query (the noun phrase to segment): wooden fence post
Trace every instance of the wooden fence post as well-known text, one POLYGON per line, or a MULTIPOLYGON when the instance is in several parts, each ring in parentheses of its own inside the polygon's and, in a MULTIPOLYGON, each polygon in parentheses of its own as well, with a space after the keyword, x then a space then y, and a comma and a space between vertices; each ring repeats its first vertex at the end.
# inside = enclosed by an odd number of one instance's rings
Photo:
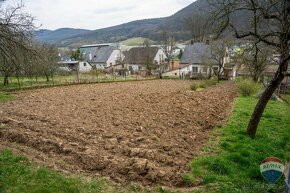
POLYGON ((287 175, 285 181, 286 185, 286 193, 290 193, 290 163, 288 166, 288 177, 287 175))

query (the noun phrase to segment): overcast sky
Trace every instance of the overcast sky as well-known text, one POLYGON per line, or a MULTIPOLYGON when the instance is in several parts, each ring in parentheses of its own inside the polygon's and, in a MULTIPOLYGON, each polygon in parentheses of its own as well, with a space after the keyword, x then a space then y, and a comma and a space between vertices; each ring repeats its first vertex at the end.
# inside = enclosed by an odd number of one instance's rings
POLYGON ((25 5, 26 11, 32 14, 37 19, 36 24, 41 26, 42 29, 54 29, 66 27, 90 29, 97 29, 111 26, 124 23, 135 20, 141 19, 161 17, 169 16, 195 1, 193 0, 118 0, 22 0, 25 5))

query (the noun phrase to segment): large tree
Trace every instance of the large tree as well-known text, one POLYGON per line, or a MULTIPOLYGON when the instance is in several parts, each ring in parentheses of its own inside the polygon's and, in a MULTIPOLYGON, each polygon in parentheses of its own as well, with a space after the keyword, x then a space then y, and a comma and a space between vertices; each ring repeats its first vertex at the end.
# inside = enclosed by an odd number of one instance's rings
POLYGON ((31 44, 29 43, 32 35, 32 32, 35 28, 33 24, 34 18, 29 15, 23 11, 23 4, 18 4, 17 6, 3 5, 6 2, 2 0, 0 2, 0 70, 4 77, 4 85, 9 84, 8 79, 13 73, 21 71, 20 67, 21 62, 23 62, 24 58, 30 56, 33 52, 30 46, 31 44))
POLYGON ((216 22, 218 22, 220 27, 218 31, 219 36, 227 29, 231 31, 235 34, 236 38, 249 39, 257 43, 262 43, 265 45, 270 47, 280 54, 279 67, 272 80, 263 93, 258 102, 255 108, 248 125, 247 132, 253 139, 256 135, 256 133, 260 120, 268 102, 273 94, 287 74, 288 64, 290 58, 289 54, 290 28, 290 0, 242 0, 238 1, 234 0, 208 0, 212 6, 213 14, 216 22), (242 14, 248 16, 250 20, 249 24, 242 28, 240 25, 236 25, 236 20, 235 18, 242 14))
POLYGON ((241 56, 243 63, 250 74, 251 77, 253 81, 258 82, 263 72, 264 72, 271 61, 271 57, 270 57, 272 53, 271 50, 267 49, 268 48, 264 46, 260 46, 257 44, 255 44, 244 50, 241 56))

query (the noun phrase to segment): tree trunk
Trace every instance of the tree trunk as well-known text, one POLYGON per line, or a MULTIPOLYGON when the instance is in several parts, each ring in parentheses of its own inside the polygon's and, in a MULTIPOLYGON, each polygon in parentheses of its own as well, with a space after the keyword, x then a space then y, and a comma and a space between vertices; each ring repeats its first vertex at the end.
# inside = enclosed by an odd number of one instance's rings
POLYGON ((49 75, 45 74, 47 82, 51 81, 49 79, 49 75))
POLYGON ((4 76, 4 80, 3 85, 6 86, 9 84, 9 76, 5 75, 4 76))
POLYGON ((285 60, 288 58, 289 54, 289 48, 286 41, 284 52, 281 56, 281 63, 278 70, 275 75, 273 79, 263 93, 257 104, 253 113, 251 117, 250 121, 248 125, 247 132, 250 136, 250 137, 255 138, 257 129, 261 118, 268 102, 275 91, 279 86, 283 80, 287 71, 288 67, 288 60, 285 60))

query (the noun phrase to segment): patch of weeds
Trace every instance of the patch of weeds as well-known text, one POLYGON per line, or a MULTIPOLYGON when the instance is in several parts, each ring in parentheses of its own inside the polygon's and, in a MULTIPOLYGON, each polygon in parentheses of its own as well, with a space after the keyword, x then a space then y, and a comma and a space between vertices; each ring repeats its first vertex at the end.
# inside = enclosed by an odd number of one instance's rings
POLYGON ((191 82, 190 89, 190 90, 195 91, 198 89, 199 85, 197 82, 193 82, 192 84, 191 82))

